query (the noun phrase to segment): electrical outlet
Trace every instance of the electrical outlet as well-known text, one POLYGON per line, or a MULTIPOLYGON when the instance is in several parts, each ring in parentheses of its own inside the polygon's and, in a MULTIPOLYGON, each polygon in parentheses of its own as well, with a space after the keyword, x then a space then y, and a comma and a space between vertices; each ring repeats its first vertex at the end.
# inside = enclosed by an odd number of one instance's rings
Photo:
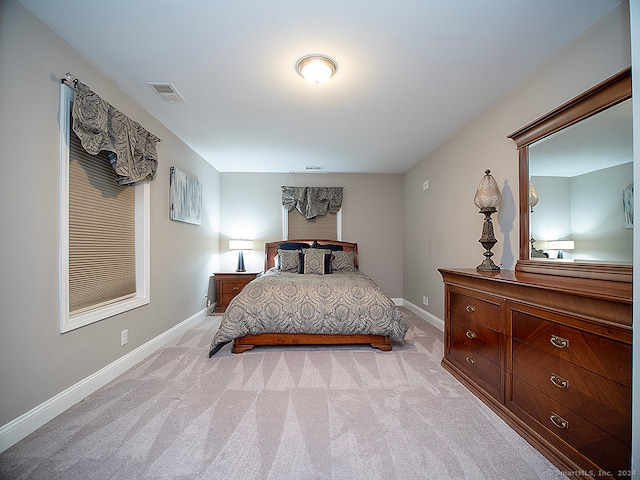
POLYGON ((128 329, 126 329, 121 332, 121 346, 127 344, 128 340, 128 329))
POLYGON ((429 300, 427 296, 423 296, 423 303, 425 306, 429 306, 428 305, 429 300))
POLYGON ((423 183, 423 191, 428 189, 429 187, 429 181, 427 180, 426 179, 423 183))

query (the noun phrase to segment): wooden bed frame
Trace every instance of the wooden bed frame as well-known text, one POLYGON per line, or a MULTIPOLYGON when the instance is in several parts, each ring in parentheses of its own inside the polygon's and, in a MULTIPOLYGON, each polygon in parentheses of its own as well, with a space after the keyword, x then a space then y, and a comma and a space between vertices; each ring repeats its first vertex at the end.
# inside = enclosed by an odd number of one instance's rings
MULTIPOLYGON (((384 351, 392 351, 392 345, 388 336, 361 334, 348 335, 336 334, 304 334, 266 333, 255 335, 247 335, 234 339, 232 352, 238 354, 257 346, 268 345, 272 346, 293 345, 343 345, 366 344, 384 351)), ((277 255, 277 246, 284 242, 300 242, 312 244, 315 240, 283 240, 275 242, 269 242, 265 244, 265 271, 275 266, 275 259, 277 255)), ((344 251, 351 251, 356 253, 356 266, 358 265, 357 248, 357 243, 329 240, 317 240, 320 245, 333 244, 341 245, 344 251)))

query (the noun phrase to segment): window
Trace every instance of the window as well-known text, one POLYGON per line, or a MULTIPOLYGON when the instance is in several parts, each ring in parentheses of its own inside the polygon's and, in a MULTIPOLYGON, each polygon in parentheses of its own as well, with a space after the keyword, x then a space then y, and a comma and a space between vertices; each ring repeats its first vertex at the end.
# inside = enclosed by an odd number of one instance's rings
POLYGON ((105 151, 95 157, 85 152, 71 127, 71 108, 73 101, 73 89, 61 83, 60 123, 60 330, 66 332, 149 303, 149 182, 140 182, 134 186, 122 187, 115 183, 115 174, 105 151))
POLYGON ((288 212, 283 206, 283 239, 312 239, 335 240, 342 240, 341 219, 341 208, 335 215, 329 212, 325 215, 319 215, 312 219, 307 219, 294 208, 288 212))

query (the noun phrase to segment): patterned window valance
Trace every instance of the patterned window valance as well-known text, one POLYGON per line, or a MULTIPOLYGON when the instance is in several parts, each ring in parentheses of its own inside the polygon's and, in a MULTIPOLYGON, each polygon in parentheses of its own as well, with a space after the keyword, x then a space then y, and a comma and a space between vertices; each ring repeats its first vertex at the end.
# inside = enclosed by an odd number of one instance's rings
POLYGON ((341 207, 343 196, 343 187, 300 187, 282 186, 282 205, 289 211, 295 208, 309 220, 319 215, 324 215, 328 212, 336 214, 341 207))
POLYGON ((108 156, 117 175, 116 182, 121 185, 133 184, 141 180, 153 180, 156 175, 158 161, 157 157, 156 146, 160 139, 102 99, 97 94, 80 82, 75 81, 75 95, 72 113, 74 131, 80 139, 83 148, 92 155, 96 155, 102 150, 109 152, 108 156))

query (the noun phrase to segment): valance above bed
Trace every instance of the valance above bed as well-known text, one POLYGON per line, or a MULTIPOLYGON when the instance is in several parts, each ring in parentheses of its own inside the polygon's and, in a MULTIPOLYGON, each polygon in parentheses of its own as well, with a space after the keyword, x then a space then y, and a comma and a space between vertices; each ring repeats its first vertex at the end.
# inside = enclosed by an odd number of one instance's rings
POLYGON ((295 208, 307 219, 312 219, 319 215, 324 215, 328 212, 335 214, 340 210, 342 204, 343 194, 343 187, 304 187, 282 186, 282 205, 289 211, 295 208))
POLYGON ((72 112, 73 122, 73 129, 81 141, 82 146, 89 154, 96 155, 103 150, 109 152, 109 158, 117 175, 116 182, 120 185, 128 185, 143 180, 151 180, 155 179, 158 162, 156 146, 160 139, 148 131, 138 123, 128 117, 100 97, 82 82, 74 81, 75 93, 72 112))

